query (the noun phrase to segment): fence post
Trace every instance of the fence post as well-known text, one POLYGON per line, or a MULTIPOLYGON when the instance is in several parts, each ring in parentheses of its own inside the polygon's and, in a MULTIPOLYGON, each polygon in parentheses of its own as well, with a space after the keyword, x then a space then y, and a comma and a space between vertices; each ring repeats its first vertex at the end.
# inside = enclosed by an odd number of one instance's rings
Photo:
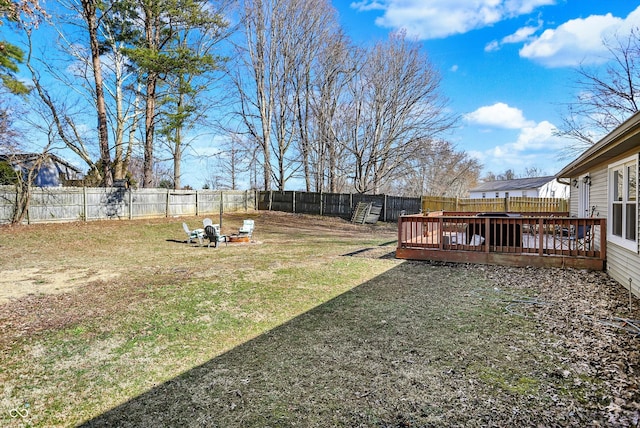
POLYGON ((271 211, 272 209, 272 204, 273 190, 269 190, 269 196, 268 211, 271 211))
POLYGON ((171 190, 167 189, 166 198, 165 213, 165 217, 169 217, 169 209, 170 195, 170 191, 171 190))
POLYGON ((220 197, 219 214, 219 219, 220 229, 222 229, 224 205, 223 200, 223 192, 221 189, 220 193, 220 197))
POLYGON ((244 209, 246 213, 248 210, 248 190, 245 190, 244 195, 244 209))
POLYGON ((196 190, 195 197, 195 215, 197 216, 199 215, 198 202, 198 190, 196 190))
POLYGON ((320 203, 319 201, 320 208, 319 206, 320 212, 320 216, 324 215, 323 214, 323 192, 321 191, 319 195, 320 195, 320 203))
POLYGON ((292 213, 294 213, 296 212, 295 197, 295 191, 292 191, 292 213))
POLYGON ((460 211, 459 204, 459 197, 456 197, 455 200, 455 210, 456 212, 460 211))
POLYGON ((505 212, 509 212, 510 204, 509 202, 510 198, 505 196, 505 203, 504 201, 505 212))
POLYGON ((132 190, 131 187, 128 189, 129 193, 129 219, 131 220, 133 217, 133 188, 132 190))
POLYGON ((87 220, 88 222, 88 212, 87 193, 86 186, 83 186, 83 215, 85 223, 87 220))
POLYGON ((383 222, 386 222, 387 220, 387 196, 385 193, 383 196, 383 222))

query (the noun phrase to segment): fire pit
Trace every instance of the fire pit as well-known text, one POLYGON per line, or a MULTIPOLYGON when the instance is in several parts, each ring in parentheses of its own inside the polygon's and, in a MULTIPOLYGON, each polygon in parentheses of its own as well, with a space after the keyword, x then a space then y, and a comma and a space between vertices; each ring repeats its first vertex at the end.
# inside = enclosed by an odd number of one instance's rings
POLYGON ((227 238, 228 242, 232 243, 236 243, 245 242, 247 243, 251 241, 249 235, 245 235, 233 234, 232 235, 228 235, 227 238))

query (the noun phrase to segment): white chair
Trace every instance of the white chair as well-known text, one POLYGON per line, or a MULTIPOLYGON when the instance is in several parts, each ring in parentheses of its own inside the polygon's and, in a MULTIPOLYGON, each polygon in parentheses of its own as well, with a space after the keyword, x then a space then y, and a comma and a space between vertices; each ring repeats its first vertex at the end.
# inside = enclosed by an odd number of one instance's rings
POLYGON ((254 220, 248 219, 243 221, 243 225, 240 227, 239 231, 239 235, 248 235, 250 238, 252 234, 254 229, 254 220))
POLYGON ((203 227, 206 228, 206 226, 211 225, 213 225, 213 221, 209 218, 204 218, 203 221, 203 227))
POLYGON ((190 230, 187 224, 183 222, 183 228, 188 237, 188 239, 187 243, 191 243, 192 238, 193 239, 198 239, 201 245, 203 244, 204 230, 202 229, 198 229, 190 230))

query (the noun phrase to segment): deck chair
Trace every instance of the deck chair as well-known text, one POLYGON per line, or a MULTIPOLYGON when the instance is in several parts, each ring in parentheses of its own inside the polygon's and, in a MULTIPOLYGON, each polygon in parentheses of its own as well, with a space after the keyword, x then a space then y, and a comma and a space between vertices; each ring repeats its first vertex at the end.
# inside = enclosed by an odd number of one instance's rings
POLYGON ((228 245, 227 239, 226 235, 222 235, 220 232, 219 225, 216 224, 206 225, 204 231, 206 236, 209 240, 208 248, 213 243, 215 248, 217 248, 219 242, 225 242, 225 245, 228 245))
POLYGON ((588 251, 591 249, 591 225, 578 225, 577 228, 570 231, 569 239, 570 243, 570 248, 573 246, 575 249, 588 251), (570 242, 575 242, 572 246, 570 242))
POLYGON ((248 219, 243 221, 243 225, 239 228, 239 235, 247 236, 251 237, 254 229, 254 220, 248 219))
POLYGON ((192 238, 193 239, 198 239, 201 245, 202 245, 203 241, 204 231, 203 229, 198 229, 190 230, 187 224, 183 222, 183 228, 188 237, 188 239, 187 243, 191 243, 192 238))
POLYGON ((209 225, 212 225, 213 223, 213 221, 209 218, 204 218, 203 221, 203 227, 205 227, 209 225))

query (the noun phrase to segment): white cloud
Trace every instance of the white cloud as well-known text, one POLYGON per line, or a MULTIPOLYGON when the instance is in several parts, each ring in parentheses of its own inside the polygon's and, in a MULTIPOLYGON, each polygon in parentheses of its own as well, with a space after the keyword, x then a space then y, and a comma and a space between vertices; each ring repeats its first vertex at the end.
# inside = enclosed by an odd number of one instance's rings
POLYGON ((492 128, 506 129, 515 131, 512 136, 504 143, 480 150, 477 143, 468 153, 483 163, 487 171, 499 172, 510 168, 516 171, 524 171, 525 168, 540 167, 552 173, 564 166, 566 160, 561 156, 574 141, 556 135, 557 131, 556 127, 549 121, 536 122, 531 120, 527 120, 521 110, 510 106, 504 103, 497 103, 492 105, 482 107, 464 116, 468 124, 479 126, 479 139, 489 142, 495 135, 492 128), (482 137, 483 133, 487 132, 489 127, 489 137, 482 137))
POLYGON ((454 65, 450 68, 450 71, 455 72, 457 72, 459 68, 460 67, 456 64, 454 65))
POLYGON ((566 159, 560 157, 573 142, 565 138, 555 135, 556 127, 548 121, 543 121, 532 126, 521 129, 515 141, 502 145, 494 147, 482 153, 482 158, 485 164, 486 169, 494 171, 501 171, 505 169, 505 165, 517 170, 536 166, 546 170, 550 173, 554 173, 566 164, 566 159))
POLYGON ((529 13, 541 6, 555 4, 555 0, 478 0, 474 1, 462 0, 364 0, 351 3, 351 7, 359 11, 384 10, 384 15, 376 19, 376 24, 384 28, 399 29, 405 29, 409 35, 422 39, 442 38, 455 34, 462 34, 472 30, 492 25, 505 19, 529 13))
POLYGON ((350 3, 350 7, 359 11, 382 10, 384 10, 386 7, 382 2, 365 0, 366 1, 354 2, 350 3))
POLYGON ((501 46, 500 47, 500 42, 496 40, 493 40, 485 46, 485 52, 491 52, 499 50, 501 46))
POLYGON ((465 115, 465 119, 469 122, 477 125, 509 129, 517 129, 535 126, 533 121, 526 120, 521 110, 517 108, 511 107, 507 104, 498 102, 490 106, 483 106, 472 112, 465 115))
POLYGON ((623 19, 615 17, 610 14, 602 15, 594 15, 584 18, 570 20, 562 24, 555 29, 547 29, 537 38, 524 46, 520 51, 520 56, 537 61, 549 67, 575 66, 581 64, 594 64, 606 62, 607 50, 602 41, 608 39, 618 34, 623 34, 631 28, 640 25, 640 6, 623 19))
POLYGON ((548 121, 542 121, 538 123, 530 121, 524 121, 528 124, 519 129, 513 141, 483 150, 475 149, 468 151, 469 155, 483 163, 486 171, 500 172, 509 169, 524 172, 525 168, 538 167, 551 174, 561 169, 568 161, 561 156, 574 141, 556 135, 556 127, 548 121))
POLYGON ((540 28, 543 22, 541 22, 536 26, 526 26, 519 29, 514 33, 505 37, 499 41, 495 40, 489 43, 485 47, 485 51, 488 52, 496 51, 500 49, 502 45, 507 44, 520 43, 529 40, 540 28))
POLYGON ((526 26, 519 29, 513 34, 505 37, 501 40, 503 44, 510 43, 519 43, 527 40, 541 27, 542 23, 537 26, 526 26))

